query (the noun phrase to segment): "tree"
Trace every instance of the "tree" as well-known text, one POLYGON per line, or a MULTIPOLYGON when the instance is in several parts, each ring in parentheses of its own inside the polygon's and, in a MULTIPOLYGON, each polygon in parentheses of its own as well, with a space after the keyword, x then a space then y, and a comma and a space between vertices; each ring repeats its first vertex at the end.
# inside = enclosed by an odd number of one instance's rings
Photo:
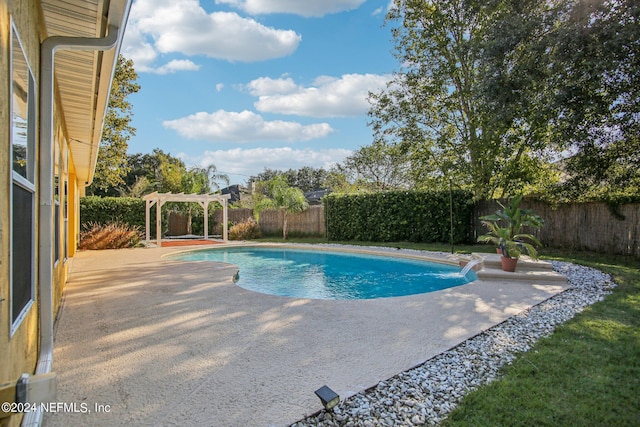
POLYGON ((304 192, 309 192, 317 189, 326 188, 326 180, 329 172, 322 168, 315 168, 306 166, 297 170, 291 169, 284 171, 265 168, 262 172, 255 176, 251 176, 250 180, 254 182, 268 181, 279 175, 284 176, 289 186, 300 188, 304 192))
POLYGON ((149 183, 151 191, 165 192, 206 194, 219 190, 218 181, 222 181, 228 186, 230 178, 224 174, 218 173, 215 165, 210 165, 206 167, 194 167, 188 168, 183 161, 157 148, 150 154, 144 154, 138 153, 128 156, 128 162, 130 166, 130 171, 125 177, 124 182, 127 188, 132 188, 144 178, 149 183))
POLYGON ((444 185, 452 175, 459 181, 473 187, 478 197, 491 195, 490 179, 495 169, 490 158, 495 158, 496 144, 485 137, 475 99, 478 76, 478 60, 474 57, 475 47, 490 16, 491 2, 464 0, 446 0, 439 2, 420 0, 395 0, 386 21, 399 23, 392 30, 395 46, 395 55, 402 68, 384 91, 370 96, 371 106, 370 114, 375 144, 398 145, 409 154, 417 178, 429 176, 444 185))
POLYGON ((263 188, 267 196, 263 198, 254 206, 254 212, 257 221, 261 212, 268 209, 281 209, 284 211, 283 220, 283 239, 287 239, 288 235, 287 226, 288 215, 292 213, 302 212, 308 208, 308 203, 302 191, 298 188, 289 186, 284 175, 278 175, 270 180, 263 183, 263 188))
POLYGON ((477 198, 514 195, 528 188, 547 189, 561 179, 557 161, 572 152, 572 157, 562 163, 570 179, 561 188, 568 197, 619 192, 627 194, 640 192, 640 33, 640 3, 632 0, 444 0, 437 2, 426 0, 395 0, 386 20, 397 24, 392 30, 397 58, 402 67, 386 90, 370 96, 372 104, 370 114, 375 143, 401 147, 408 155, 414 181, 420 186, 443 187, 451 177, 459 186, 472 188, 477 198))
POLYGON ((494 160, 495 172, 492 181, 499 197, 521 193, 525 188, 540 187, 557 182, 561 176, 559 172, 551 162, 565 147, 564 141, 553 136, 552 125, 558 116, 558 110, 553 106, 554 88, 550 83, 554 78, 552 57, 549 53, 555 48, 550 38, 562 23, 562 8, 555 2, 536 0, 504 0, 492 14, 491 24, 487 25, 481 41, 477 46, 479 77, 476 99, 483 129, 489 139, 498 143, 499 156, 494 160))
POLYGON ((132 105, 127 99, 129 95, 140 91, 140 85, 136 83, 137 75, 133 66, 133 61, 127 59, 119 54, 112 84, 108 106, 105 116, 104 124, 93 182, 87 189, 87 195, 117 195, 116 187, 124 185, 124 178, 128 171, 127 157, 128 141, 135 133, 136 129, 131 126, 132 114, 132 105))
POLYGON ((326 185, 326 188, 333 192, 338 193, 354 193, 358 192, 357 185, 349 180, 346 173, 343 169, 341 165, 336 165, 327 173, 327 177, 325 181, 326 185))
POLYGON ((329 173, 323 168, 316 168, 305 166, 295 171, 295 180, 292 186, 299 188, 306 193, 315 190, 326 188, 327 184, 326 181, 329 173))
MULTIPOLYGON (((561 198, 578 199, 615 193, 639 193, 640 140, 638 136, 640 132, 640 32, 637 28, 640 17, 640 3, 628 0, 556 0, 552 2, 537 0, 512 0, 504 2, 488 29, 480 56, 483 79, 480 86, 480 99, 486 119, 494 121, 494 129, 508 141, 514 137, 524 139, 527 148, 520 145, 520 150, 533 148, 539 151, 545 150, 550 156, 536 158, 537 162, 529 162, 529 167, 549 172, 552 168, 543 161, 565 157, 568 152, 572 156, 561 163, 569 179, 559 187, 561 198)), ((512 182, 517 182, 518 175, 502 172, 512 182)), ((518 171, 528 170, 519 165, 518 171)))
MULTIPOLYGON (((194 167, 187 170, 182 177, 182 182, 181 191, 190 194, 207 194, 220 189, 216 182, 218 180, 224 180, 228 186, 230 178, 224 174, 219 174, 215 165, 211 165, 205 168, 194 167)), ((179 210, 186 210, 187 214, 187 234, 192 234, 192 208, 195 206, 198 210, 201 205, 192 203, 182 203, 179 210)))
POLYGON ((559 113, 555 128, 556 135, 567 142, 568 147, 574 155, 566 161, 566 169, 570 178, 562 187, 564 197, 578 199, 593 196, 620 194, 632 195, 640 193, 640 73, 640 3, 632 0, 601 0, 592 2, 580 1, 569 1, 563 9, 563 25, 554 33, 553 68, 556 97, 553 104, 559 113))
POLYGON ((131 197, 140 198, 147 194, 152 192, 153 186, 145 176, 137 176, 135 182, 130 186, 126 184, 124 188, 120 187, 117 188, 120 197, 131 197))
POLYGON ((183 161, 160 149, 156 148, 151 154, 141 154, 139 153, 128 156, 129 171, 124 178, 124 184, 131 188, 141 177, 145 177, 151 185, 150 190, 161 192, 181 192, 183 187, 183 178, 187 173, 187 168, 183 161))
POLYGON ((215 165, 210 165, 204 168, 198 167, 193 167, 188 169, 182 178, 182 191, 188 193, 207 194, 219 190, 220 188, 216 181, 223 181, 225 185, 229 185, 229 178, 227 174, 218 173, 217 169, 215 165))
POLYGON ((258 175, 250 177, 250 181, 257 182, 265 182, 270 180, 279 175, 281 175, 285 173, 282 171, 269 168, 265 167, 263 171, 258 174, 258 175))
POLYGON ((425 0, 396 0, 387 17, 387 23, 397 23, 392 32, 395 43, 395 55, 402 67, 385 90, 370 96, 371 105, 370 114, 375 143, 399 146, 409 157, 411 173, 416 184, 433 188, 447 188, 450 179, 459 186, 472 189, 476 198, 488 198, 513 194, 550 177, 546 153, 553 141, 548 131, 549 116, 542 106, 549 93, 546 89, 546 62, 540 60, 552 7, 552 3, 536 0, 519 2, 506 0, 445 0, 437 2, 425 0))
POLYGON ((379 142, 362 147, 346 158, 338 168, 345 176, 349 176, 358 188, 374 191, 382 191, 409 187, 411 183, 409 176, 410 164, 409 157, 396 145, 389 145, 379 142))
MULTIPOLYGON (((134 154, 127 157, 131 169, 124 180, 126 189, 120 190, 121 194, 127 194, 137 197, 153 191, 196 194, 207 194, 219 190, 218 181, 224 181, 228 186, 229 180, 227 175, 218 173, 215 164, 204 168, 198 167, 187 168, 183 161, 160 149, 154 149, 151 154, 134 154)), ((198 203, 171 203, 168 208, 174 211, 178 211, 187 215, 187 233, 191 234, 191 223, 194 209, 202 211, 198 203)))

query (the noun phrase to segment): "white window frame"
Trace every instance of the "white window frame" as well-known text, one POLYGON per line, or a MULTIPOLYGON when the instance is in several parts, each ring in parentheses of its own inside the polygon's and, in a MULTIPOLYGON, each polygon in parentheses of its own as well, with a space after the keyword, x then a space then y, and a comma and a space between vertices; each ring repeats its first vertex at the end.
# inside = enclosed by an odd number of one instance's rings
POLYGON ((11 18, 11 33, 9 55, 9 74, 11 83, 10 98, 10 112, 11 122, 9 167, 11 171, 11 188, 9 192, 10 208, 10 235, 9 256, 10 260, 9 267, 10 297, 10 305, 9 309, 11 322, 10 337, 14 335, 33 306, 36 293, 35 285, 36 281, 36 267, 35 263, 36 257, 36 246, 35 242, 36 234, 36 208, 35 161, 36 88, 34 76, 30 67, 17 30, 11 18), (30 298, 15 316, 13 302, 14 255, 13 251, 14 231, 13 223, 14 219, 14 202, 13 197, 14 185, 31 193, 32 197, 31 210, 31 231, 32 235, 30 253, 31 286, 30 293, 30 298), (15 171, 13 165, 13 150, 14 138, 13 123, 14 101, 13 75, 14 69, 14 59, 17 54, 22 55, 27 69, 27 104, 26 112, 27 116, 26 161, 26 177, 15 171))
POLYGON ((69 168, 68 164, 69 160, 69 149, 66 140, 64 140, 63 151, 63 158, 62 162, 63 168, 63 185, 61 193, 63 198, 63 236, 63 254, 64 264, 68 259, 68 239, 69 234, 68 219, 69 203, 68 198, 69 172, 69 168))

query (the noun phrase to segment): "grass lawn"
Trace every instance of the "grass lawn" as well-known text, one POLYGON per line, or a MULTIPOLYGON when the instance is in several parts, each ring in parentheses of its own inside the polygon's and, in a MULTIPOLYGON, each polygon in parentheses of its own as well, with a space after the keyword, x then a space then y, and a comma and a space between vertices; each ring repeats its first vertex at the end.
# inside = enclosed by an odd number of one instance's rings
POLYGON ((450 414, 444 426, 640 426, 640 262, 636 259, 587 253, 567 253, 546 250, 542 254, 544 258, 568 261, 596 268, 612 275, 618 287, 604 301, 594 304, 568 322, 558 327, 553 335, 540 341, 529 351, 520 355, 513 364, 505 367, 499 380, 467 395, 460 406, 450 414))
MULTIPOLYGON (((537 342, 531 350, 522 354, 510 365, 505 367, 499 380, 468 394, 442 425, 451 426, 640 426, 640 261, 629 257, 545 249, 540 252, 543 259, 567 261, 596 268, 610 274, 618 286, 606 299, 591 306, 568 322, 556 328, 554 334, 537 342)), ((451 246, 435 244, 348 242, 330 242, 337 243, 386 246, 439 251, 451 251, 451 246)), ((491 246, 455 246, 455 252, 493 252, 491 246)), ((289 239, 293 243, 326 243, 325 239, 289 239)), ((261 239, 261 241, 283 242, 281 239, 261 239)))

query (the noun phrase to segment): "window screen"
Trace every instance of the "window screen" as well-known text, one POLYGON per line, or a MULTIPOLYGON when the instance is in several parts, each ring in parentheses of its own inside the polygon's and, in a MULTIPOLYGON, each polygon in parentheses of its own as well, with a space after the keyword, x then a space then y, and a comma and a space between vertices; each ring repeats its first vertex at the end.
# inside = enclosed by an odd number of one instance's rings
POLYGON ((10 257, 11 269, 10 273, 11 283, 10 293, 11 303, 12 334, 17 328, 34 299, 35 285, 35 169, 35 83, 14 25, 12 25, 11 50, 11 160, 12 180, 11 203, 11 248, 10 257))
POLYGON ((33 267, 33 243, 34 239, 33 230, 33 214, 34 194, 30 191, 15 183, 13 185, 13 209, 12 232, 12 322, 15 322, 24 309, 32 299, 33 267))

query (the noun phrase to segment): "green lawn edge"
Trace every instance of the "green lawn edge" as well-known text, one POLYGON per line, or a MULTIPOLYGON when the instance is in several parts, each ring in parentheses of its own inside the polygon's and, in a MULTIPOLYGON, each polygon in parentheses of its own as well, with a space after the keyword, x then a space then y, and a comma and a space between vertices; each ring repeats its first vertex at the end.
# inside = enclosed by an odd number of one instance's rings
POLYGON ((595 268, 611 275, 617 286, 603 301, 593 304, 564 324, 557 326, 553 334, 540 340, 528 351, 519 355, 513 363, 503 368, 498 380, 466 395, 442 426, 639 426, 640 420, 640 261, 631 257, 553 250, 547 250, 542 252, 544 258, 571 262, 595 268))
MULTIPOLYGON (((557 327, 551 336, 541 339, 528 351, 517 356, 513 362, 502 369, 498 379, 467 394, 441 425, 447 426, 640 426, 640 260, 630 257, 546 248, 541 250, 542 259, 564 261, 595 268, 611 275, 617 286, 605 299, 590 306, 567 322, 557 327)), ((295 238, 285 241, 291 243, 328 243, 373 246, 383 246, 422 250, 451 252, 451 246, 446 244, 423 244, 404 242, 335 242, 317 238, 295 238)), ((456 245, 452 251, 457 253, 492 252, 494 248, 484 245, 456 245)), ((276 238, 264 238, 259 241, 285 242, 276 238)))

